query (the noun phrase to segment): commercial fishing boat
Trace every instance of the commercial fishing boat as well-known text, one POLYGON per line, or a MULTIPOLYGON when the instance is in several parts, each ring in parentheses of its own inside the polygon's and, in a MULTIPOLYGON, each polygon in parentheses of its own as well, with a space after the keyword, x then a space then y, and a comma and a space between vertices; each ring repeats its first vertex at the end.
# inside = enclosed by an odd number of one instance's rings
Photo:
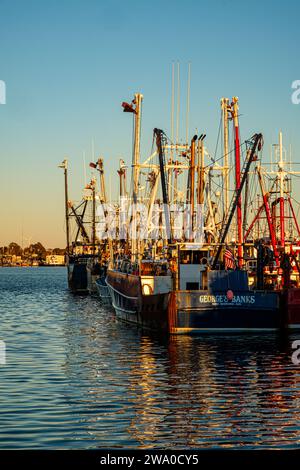
MULTIPOLYGON (((112 298, 112 304, 119 318, 154 330, 174 334, 198 332, 220 332, 269 331, 279 329, 282 325, 282 317, 280 307, 280 298, 277 292, 249 285, 248 272, 243 266, 241 214, 242 210, 241 195, 247 180, 251 164, 257 160, 257 154, 262 148, 262 135, 257 134, 247 142, 247 156, 241 171, 240 164, 240 150, 238 124, 237 99, 233 99, 231 111, 235 130, 235 154, 237 170, 234 195, 230 205, 228 200, 224 218, 217 228, 212 208, 212 201, 207 196, 208 214, 206 218, 205 235, 206 242, 200 245, 191 238, 174 242, 172 235, 172 218, 169 195, 170 184, 168 180, 171 169, 178 171, 188 170, 187 202, 190 208, 190 220, 193 233, 195 194, 195 175, 197 171, 197 203, 203 204, 205 186, 205 178, 203 135, 198 139, 198 152, 196 150, 197 135, 192 138, 190 149, 186 146, 184 153, 188 161, 182 164, 171 158, 166 164, 164 152, 168 145, 162 131, 155 129, 159 165, 155 168, 152 161, 148 167, 157 171, 151 179, 150 210, 155 198, 158 180, 160 177, 166 230, 168 234, 165 238, 165 252, 157 254, 157 243, 154 242, 156 254, 151 256, 143 256, 143 247, 146 241, 140 242, 134 236, 131 240, 131 249, 122 255, 120 260, 108 269, 106 281, 112 298), (237 232, 240 239, 235 245, 238 255, 235 263, 233 251, 226 248, 227 235, 235 214, 237 214, 237 232), (226 252, 231 254, 235 269, 226 265, 226 252), (198 153, 198 163, 194 160, 198 153), (215 235, 211 229, 214 225, 215 235)), ((138 179, 140 168, 147 168, 147 164, 140 164, 139 159, 140 110, 142 99, 141 94, 136 94, 132 104, 123 103, 124 111, 134 113, 135 121, 135 137, 133 157, 133 202, 139 201, 138 194, 141 186, 138 179)), ((135 229, 139 226, 137 221, 131 220, 135 229)), ((229 164, 224 164, 226 171, 229 164)), ((133 219, 138 216, 133 212, 133 219)))
POLYGON ((175 276, 168 270, 168 263, 141 260, 141 271, 139 275, 130 272, 130 263, 124 263, 119 270, 109 270, 107 276, 107 284, 111 294, 113 306, 118 317, 123 320, 141 325, 141 327, 174 334, 187 333, 265 331, 276 330, 280 328, 280 311, 279 298, 276 292, 260 291, 249 288, 247 272, 242 270, 211 270, 202 269, 203 265, 194 262, 205 254, 203 250, 194 250, 183 245, 177 247, 180 262, 175 276))
POLYGON ((98 292, 103 304, 112 304, 118 318, 160 332, 168 333, 272 331, 287 328, 300 328, 300 231, 292 199, 290 175, 295 174, 284 155, 281 132, 276 157, 271 160, 271 169, 262 165, 263 136, 259 132, 241 144, 239 126, 238 97, 222 98, 221 103, 221 157, 211 156, 205 144, 206 134, 195 135, 189 140, 187 131, 185 144, 178 141, 178 115, 176 137, 174 130, 174 115, 171 120, 171 139, 160 129, 154 129, 153 138, 157 147, 143 163, 140 158, 140 142, 142 95, 137 93, 131 103, 122 103, 124 112, 134 114, 134 140, 130 194, 126 187, 126 165, 121 159, 119 172, 120 197, 115 209, 119 217, 117 229, 119 238, 102 240, 96 236, 96 198, 102 206, 105 230, 108 224, 102 159, 89 165, 98 170, 100 175, 100 191, 96 196, 95 178, 87 188, 91 194, 76 207, 67 198, 67 166, 65 161, 62 166, 65 170, 67 242, 69 285, 74 292, 98 292), (69 221, 71 216, 77 223, 77 234, 71 246, 69 239, 69 221), (91 201, 92 211, 88 230, 84 219, 88 202, 91 201), (230 140, 230 123, 232 123, 232 136, 230 140), (229 141, 233 141, 233 149, 229 148, 229 141))
POLYGON ((68 284, 71 291, 77 294, 93 294, 97 292, 96 284, 96 280, 103 275, 102 265, 106 258, 107 254, 106 243, 101 244, 96 235, 96 200, 98 199, 103 205, 106 197, 105 192, 103 169, 103 160, 99 158, 96 163, 91 162, 90 166, 99 170, 100 178, 100 192, 96 195, 96 181, 94 177, 89 184, 85 186, 83 198, 77 206, 68 198, 68 163, 65 159, 59 167, 64 169, 65 199, 66 242, 67 242, 66 254, 68 277, 68 284), (70 224, 71 218, 75 223, 75 236, 71 244, 70 237, 70 224))

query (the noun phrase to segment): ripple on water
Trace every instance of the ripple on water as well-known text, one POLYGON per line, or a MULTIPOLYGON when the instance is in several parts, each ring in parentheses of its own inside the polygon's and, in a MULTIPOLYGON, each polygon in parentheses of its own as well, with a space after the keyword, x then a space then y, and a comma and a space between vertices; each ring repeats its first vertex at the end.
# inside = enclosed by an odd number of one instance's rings
POLYGON ((142 333, 136 328, 117 322, 113 312, 102 307, 97 298, 74 296, 68 292, 66 284, 66 270, 62 268, 2 268, 0 272, 0 303, 1 321, 0 338, 7 342, 7 364, 0 367, 1 378, 0 385, 1 409, 0 448, 131 448, 249 448, 262 447, 291 448, 298 447, 300 442, 299 408, 300 402, 300 371, 290 360, 292 338, 283 340, 274 335, 233 337, 227 336, 190 337, 186 336, 162 340, 142 333))

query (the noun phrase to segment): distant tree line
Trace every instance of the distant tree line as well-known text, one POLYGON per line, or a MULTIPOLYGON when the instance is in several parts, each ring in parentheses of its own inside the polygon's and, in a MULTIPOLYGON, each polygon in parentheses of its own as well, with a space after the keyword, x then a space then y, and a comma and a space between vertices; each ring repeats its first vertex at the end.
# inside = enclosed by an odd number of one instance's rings
POLYGON ((22 259, 26 259, 30 258, 34 256, 38 260, 42 261, 46 259, 46 255, 65 255, 65 249, 59 248, 47 249, 39 242, 31 244, 23 249, 19 244, 15 242, 11 242, 8 246, 4 246, 0 247, 0 256, 13 256, 22 257, 22 259))

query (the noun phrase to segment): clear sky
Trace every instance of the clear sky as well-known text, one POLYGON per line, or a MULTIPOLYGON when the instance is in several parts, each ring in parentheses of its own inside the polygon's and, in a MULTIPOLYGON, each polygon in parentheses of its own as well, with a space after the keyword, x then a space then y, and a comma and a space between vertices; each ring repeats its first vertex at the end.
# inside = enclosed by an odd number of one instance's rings
POLYGON ((299 34, 300 3, 295 0, 266 0, 246 2, 231 0, 194 1, 162 0, 158 1, 114 0, 0 0, 0 79, 5 81, 7 89, 7 103, 0 106, 0 246, 13 240, 21 243, 22 230, 24 243, 40 241, 48 247, 64 246, 63 174, 56 166, 67 155, 70 163, 71 197, 79 200, 84 181, 82 152, 86 152, 87 163, 91 160, 93 138, 96 156, 103 155, 108 175, 112 174, 115 188, 118 182, 114 174, 121 156, 129 163, 131 152, 131 118, 121 112, 121 102, 130 100, 137 91, 144 93, 142 147, 144 157, 151 151, 153 127, 160 127, 170 133, 171 67, 173 61, 180 61, 182 76, 182 95, 186 94, 185 82, 188 62, 192 62, 190 134, 197 128, 207 132, 207 145, 213 152, 216 142, 220 117, 219 101, 222 96, 238 96, 240 100, 241 136, 245 139, 258 130, 264 133, 267 153, 270 143, 277 141, 277 133, 282 128, 285 145, 292 144, 294 161, 299 161, 300 139, 299 125, 300 107, 291 103, 291 83, 300 77, 299 34))

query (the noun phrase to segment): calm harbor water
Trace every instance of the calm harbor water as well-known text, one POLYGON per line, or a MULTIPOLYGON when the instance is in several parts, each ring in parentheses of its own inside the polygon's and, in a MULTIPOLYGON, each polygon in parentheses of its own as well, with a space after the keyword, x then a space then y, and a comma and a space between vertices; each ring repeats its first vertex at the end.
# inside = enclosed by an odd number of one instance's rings
POLYGON ((6 342, 7 364, 0 366, 0 448, 135 448, 296 448, 300 443, 300 366, 293 365, 291 358, 291 344, 293 339, 300 339, 300 333, 284 339, 272 334, 260 336, 238 336, 176 337, 169 339, 158 339, 117 321, 112 311, 102 307, 97 298, 73 296, 67 289, 65 268, 2 268, 0 272, 0 339, 6 342))

